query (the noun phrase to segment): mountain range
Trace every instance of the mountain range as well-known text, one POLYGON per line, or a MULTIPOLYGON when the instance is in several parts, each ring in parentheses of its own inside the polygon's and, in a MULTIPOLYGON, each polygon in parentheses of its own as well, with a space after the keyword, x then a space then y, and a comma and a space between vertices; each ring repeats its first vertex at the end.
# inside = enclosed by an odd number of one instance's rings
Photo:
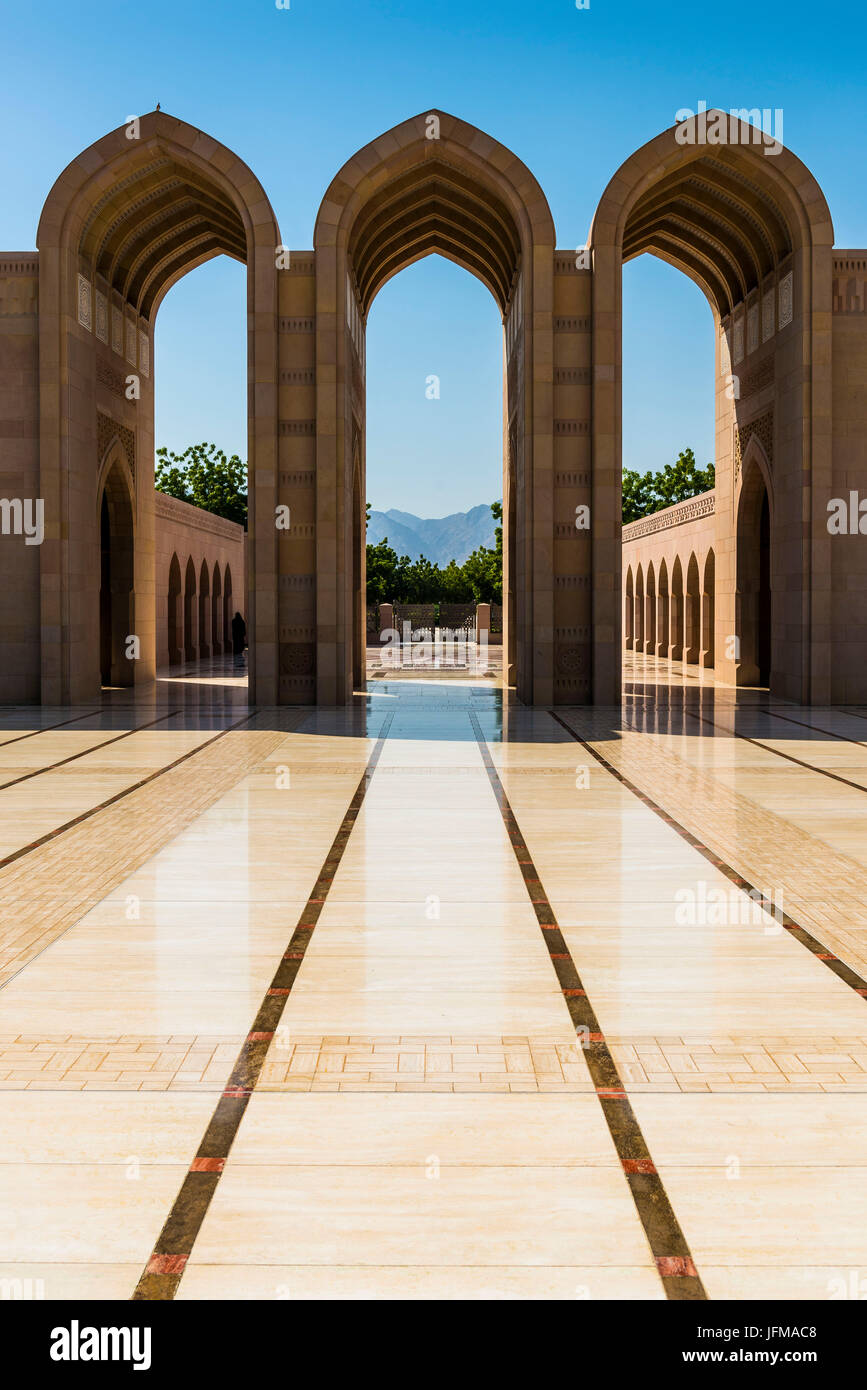
POLYGON ((367 544, 376 544, 385 538, 399 556, 408 555, 412 561, 422 556, 444 568, 452 559, 462 565, 471 552, 481 546, 493 548, 495 524, 489 504, 481 504, 463 513, 455 513, 442 518, 426 519, 395 509, 381 511, 371 510, 367 530, 367 544))

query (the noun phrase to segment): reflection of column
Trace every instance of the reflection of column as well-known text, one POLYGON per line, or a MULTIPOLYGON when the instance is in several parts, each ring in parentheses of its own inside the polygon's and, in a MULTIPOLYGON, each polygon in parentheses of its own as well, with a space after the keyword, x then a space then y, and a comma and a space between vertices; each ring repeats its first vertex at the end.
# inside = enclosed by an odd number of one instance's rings
POLYGON ((477 643, 487 643, 489 639, 490 627, 490 603, 478 603, 476 609, 476 639, 477 643))
POLYGON ((640 651, 643 649, 643 597, 640 593, 636 592, 634 603, 634 651, 640 651))
POLYGON ((624 604, 624 646, 626 650, 631 650, 633 643, 633 622, 634 604, 633 595, 627 591, 625 595, 624 604))
POLYGON ((683 594, 678 592, 672 592, 670 601, 671 605, 671 621, 669 653, 669 659, 680 662, 683 658, 683 594))

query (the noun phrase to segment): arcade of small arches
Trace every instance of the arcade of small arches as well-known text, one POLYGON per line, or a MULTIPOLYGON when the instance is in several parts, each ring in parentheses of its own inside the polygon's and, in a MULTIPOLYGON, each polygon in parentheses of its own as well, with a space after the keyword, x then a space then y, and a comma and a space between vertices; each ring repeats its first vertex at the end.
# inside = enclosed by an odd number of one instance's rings
MULTIPOLYGON (((365 331, 369 308, 383 283, 423 255, 442 254, 479 278, 495 297, 503 322, 504 666, 518 699, 528 704, 619 703, 623 649, 712 668, 726 684, 768 684, 776 695, 809 704, 867 700, 867 565, 856 536, 829 537, 827 501, 867 482, 867 407, 860 384, 867 369, 867 252, 834 250, 831 216, 816 180, 790 150, 770 157, 728 116, 730 140, 710 149, 669 128, 628 157, 607 186, 589 228, 586 257, 559 249, 546 197, 528 168, 498 141, 447 113, 422 113, 350 157, 324 193, 310 250, 286 252, 268 197, 250 169, 216 140, 164 111, 142 116, 137 140, 121 126, 74 159, 49 193, 37 232, 37 251, 0 255, 0 380, 4 431, 3 493, 45 502, 44 543, 0 546, 1 702, 64 704, 93 699, 102 686, 152 681, 159 666, 215 654, 227 644, 228 572, 250 639, 250 695, 259 705, 350 703, 364 672, 365 331), (154 323, 162 300, 179 278, 219 253, 247 264, 249 541, 222 533, 206 540, 215 553, 171 540, 171 523, 154 488, 154 323), (621 530, 621 272, 624 261, 647 251, 692 277, 707 297, 715 328, 716 490, 621 530), (130 671, 123 644, 133 632, 141 654, 130 671), (586 506, 591 530, 576 530, 574 516, 586 506), (286 530, 274 527, 280 508, 293 518, 286 530), (123 387, 132 373, 140 387, 133 400, 123 387)), ((200 541, 202 522, 184 517, 200 541)))

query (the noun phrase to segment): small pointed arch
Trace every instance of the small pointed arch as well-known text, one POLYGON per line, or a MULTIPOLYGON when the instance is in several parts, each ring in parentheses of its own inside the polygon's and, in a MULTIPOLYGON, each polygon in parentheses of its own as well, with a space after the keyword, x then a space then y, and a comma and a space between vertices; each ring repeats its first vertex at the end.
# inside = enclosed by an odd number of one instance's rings
POLYGON ((634 582, 632 566, 630 563, 626 572, 624 602, 624 636, 626 650, 632 650, 634 641, 634 582))
POLYGON ((219 655, 223 648, 223 613, 222 578, 219 562, 215 561, 213 571, 213 579, 211 603, 212 607, 211 622, 211 646, 213 655, 219 655))
POLYGON ((656 627, 656 655, 661 658, 667 659, 669 655, 670 639, 670 603, 668 570, 665 558, 660 561, 657 581, 658 585, 656 627))
POLYGON ((644 651, 645 618, 644 604, 645 604, 643 567, 639 562, 636 573, 635 602, 635 618, 634 651, 644 651))
POLYGON ((170 665, 178 665, 183 658, 182 646, 183 642, 183 603, 181 570, 178 555, 175 551, 170 559, 167 594, 167 637, 168 659, 170 665))
POLYGON ((690 664, 697 664, 700 656, 701 634, 700 603, 700 573, 696 555, 692 551, 687 567, 685 605, 685 642, 684 661, 690 664))
POLYGON ((135 662, 128 648, 129 637, 134 636, 135 542, 135 493, 125 456, 118 441, 114 440, 106 450, 99 473, 97 491, 97 510, 100 553, 99 618, 101 683, 105 686, 126 687, 134 684, 135 662))
POLYGON ((234 606, 232 582, 232 573, 230 564, 226 562, 224 577, 223 620, 223 643, 225 649, 231 645, 231 623, 234 616, 234 606))
POLYGON ((644 649, 647 654, 655 655, 657 622, 655 575, 653 562, 648 562, 646 581, 644 643, 644 649))
POLYGON ((669 658, 673 661, 682 661, 684 649, 684 583, 682 562, 680 556, 676 555, 673 562, 671 578, 669 658))
POLYGON ((196 598, 197 589, 196 568, 191 555, 186 562, 184 577, 184 659, 188 662, 196 660, 198 648, 197 626, 198 616, 196 598))
POLYGON ((773 590, 774 546, 774 504, 772 475, 765 451, 753 433, 743 457, 737 506, 736 525, 735 623, 738 646, 736 684, 770 686, 772 674, 773 615, 775 602, 773 590))
POLYGON ((210 579, 207 560, 203 559, 201 563, 199 580, 198 647, 199 659, 207 658, 211 655, 210 638, 211 619, 210 600, 210 579))
POLYGON ((707 668, 713 668, 715 664, 715 556, 713 548, 710 548, 704 560, 701 605, 701 625, 702 629, 701 648, 701 665, 707 668))

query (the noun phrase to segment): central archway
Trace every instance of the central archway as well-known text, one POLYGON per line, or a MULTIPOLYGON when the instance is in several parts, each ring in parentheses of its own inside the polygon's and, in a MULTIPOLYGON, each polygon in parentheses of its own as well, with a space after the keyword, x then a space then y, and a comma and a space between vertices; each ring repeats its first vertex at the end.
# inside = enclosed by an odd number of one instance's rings
POLYGON ((504 652, 521 699, 532 704, 553 698, 552 546, 537 543, 551 517, 551 388, 554 226, 544 195, 528 169, 514 155, 478 129, 436 110, 409 120, 359 151, 339 172, 323 198, 314 233, 316 260, 316 511, 317 523, 316 642, 317 702, 344 704, 363 668, 364 641, 364 513, 366 494, 365 427, 365 331, 368 312, 378 289, 405 266, 436 252, 477 276, 492 293, 503 316, 504 341, 503 482, 504 512, 504 652))

